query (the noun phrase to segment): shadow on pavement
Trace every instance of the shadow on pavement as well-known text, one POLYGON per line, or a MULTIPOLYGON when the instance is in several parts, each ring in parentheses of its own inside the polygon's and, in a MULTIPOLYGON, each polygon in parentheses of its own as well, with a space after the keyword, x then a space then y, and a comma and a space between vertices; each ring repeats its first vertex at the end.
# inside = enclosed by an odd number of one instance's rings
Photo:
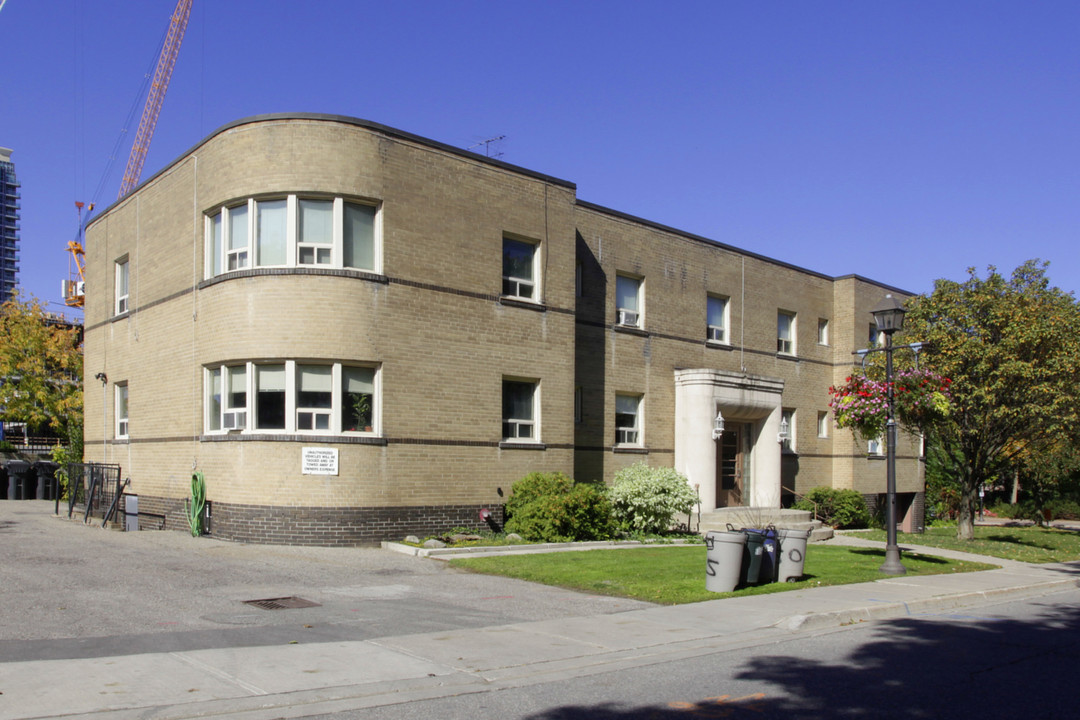
POLYGON ((1080 607, 1063 610, 1045 606, 1041 615, 1032 621, 978 615, 979 609, 947 618, 915 617, 882 623, 873 629, 872 637, 849 655, 826 662, 785 655, 747 657, 745 668, 734 675, 734 680, 767 682, 764 692, 742 697, 722 696, 685 702, 640 706, 607 704, 566 706, 529 716, 530 720, 580 720, 722 718, 783 718, 787 720, 818 720, 822 718, 979 718, 985 720, 1022 717, 1075 718, 1076 667, 1080 657, 1080 607))

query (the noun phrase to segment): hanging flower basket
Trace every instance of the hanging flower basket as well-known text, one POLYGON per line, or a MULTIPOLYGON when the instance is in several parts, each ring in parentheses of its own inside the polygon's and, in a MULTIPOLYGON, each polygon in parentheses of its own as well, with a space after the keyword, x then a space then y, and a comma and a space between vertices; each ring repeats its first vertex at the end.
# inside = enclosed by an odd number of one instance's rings
MULTIPOLYGON (((915 432, 922 432, 935 423, 947 418, 951 407, 950 380, 930 371, 911 368, 896 374, 893 381, 894 409, 897 421, 900 425, 915 432)), ((843 385, 829 388, 831 407, 837 427, 852 429, 866 440, 882 439, 887 426, 888 416, 887 392, 889 383, 869 379, 864 376, 854 375, 846 378, 843 385)))

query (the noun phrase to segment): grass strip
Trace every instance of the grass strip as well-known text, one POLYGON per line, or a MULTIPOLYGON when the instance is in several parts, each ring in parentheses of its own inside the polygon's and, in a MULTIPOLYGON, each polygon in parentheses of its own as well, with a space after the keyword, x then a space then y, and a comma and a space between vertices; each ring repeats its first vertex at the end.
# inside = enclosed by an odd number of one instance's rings
MULTIPOLYGON (((956 526, 929 527, 923 534, 898 533, 898 545, 919 545, 960 551, 1015 561, 1034 563, 1064 562, 1080 559, 1080 533, 1074 531, 1030 526, 1026 527, 978 526, 974 528, 975 539, 970 541, 956 539, 956 526)), ((887 535, 882 529, 857 534, 868 539, 885 541, 887 535)))
MULTIPOLYGON (((475 572, 503 576, 596 594, 630 598, 654 603, 670 605, 749 595, 755 595, 822 586, 867 582, 884 578, 878 569, 884 561, 884 551, 870 548, 823 546, 812 545, 808 548, 802 581, 786 583, 772 583, 744 588, 728 593, 713 593, 705 590, 706 550, 702 545, 688 546, 661 546, 627 549, 603 549, 584 551, 460 558, 449 561, 453 567, 475 572)), ((996 566, 909 553, 905 553, 903 562, 910 576, 974 571, 992 569, 996 566)))

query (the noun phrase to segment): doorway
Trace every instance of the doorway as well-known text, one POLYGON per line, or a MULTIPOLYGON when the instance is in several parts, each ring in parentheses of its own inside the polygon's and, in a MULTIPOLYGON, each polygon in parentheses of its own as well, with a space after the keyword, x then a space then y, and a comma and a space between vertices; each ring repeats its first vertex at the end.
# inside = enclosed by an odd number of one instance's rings
POLYGON ((716 507, 743 506, 744 472, 744 457, 742 440, 744 432, 744 425, 732 423, 716 441, 717 446, 716 491, 716 507))

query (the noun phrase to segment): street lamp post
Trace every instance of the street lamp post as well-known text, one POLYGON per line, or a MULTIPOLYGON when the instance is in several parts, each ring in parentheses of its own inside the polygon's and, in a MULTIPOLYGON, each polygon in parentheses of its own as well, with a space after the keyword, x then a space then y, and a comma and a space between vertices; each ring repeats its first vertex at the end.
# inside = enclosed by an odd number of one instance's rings
POLYGON ((881 573, 893 575, 901 575, 906 573, 906 568, 902 565, 896 535, 897 514, 896 509, 896 455, 897 433, 894 409, 892 347, 892 334, 902 329, 905 311, 901 303, 890 295, 886 296, 871 312, 874 317, 878 331, 885 334, 886 383, 887 391, 887 519, 887 540, 885 562, 880 568, 881 573))

